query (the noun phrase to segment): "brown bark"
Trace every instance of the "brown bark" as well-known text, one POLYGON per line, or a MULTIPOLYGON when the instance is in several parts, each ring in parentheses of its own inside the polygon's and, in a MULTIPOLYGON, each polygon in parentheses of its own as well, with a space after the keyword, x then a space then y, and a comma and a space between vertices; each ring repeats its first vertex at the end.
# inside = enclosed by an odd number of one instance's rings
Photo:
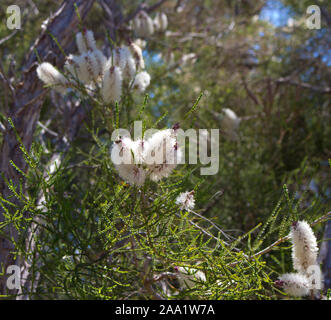
MULTIPOLYGON (((4 179, 12 180, 13 184, 18 188, 22 178, 20 174, 10 163, 10 159, 22 170, 26 173, 27 165, 20 149, 20 145, 15 132, 16 131, 27 151, 31 145, 35 128, 38 121, 45 94, 48 91, 43 88, 42 82, 38 80, 36 73, 38 62, 34 49, 37 51, 42 61, 51 61, 55 66, 63 65, 65 58, 56 44, 48 32, 52 34, 58 40, 65 52, 72 46, 75 32, 78 31, 78 19, 74 5, 76 2, 82 20, 93 6, 94 0, 67 0, 62 3, 56 13, 50 17, 46 30, 43 30, 40 36, 32 47, 24 65, 22 76, 18 85, 14 88, 13 97, 13 104, 10 109, 8 116, 12 119, 15 129, 8 127, 4 134, 0 155, 0 170, 2 174, 0 182, 0 191, 3 197, 8 200, 15 203, 16 201, 8 188, 4 179)), ((9 265, 19 265, 19 259, 15 259, 13 252, 15 251, 13 243, 7 239, 13 236, 14 242, 17 238, 17 232, 11 225, 1 231, 8 237, 0 237, 0 260, 1 268, 5 275, 0 278, 0 294, 13 293, 7 290, 6 285, 6 270, 9 265)), ((3 214, 0 210, 0 223, 4 220, 3 214)))
POLYGON ((319 261, 320 264, 321 262, 324 284, 324 289, 327 293, 327 289, 331 289, 331 219, 326 225, 325 227, 324 238, 320 248, 319 261))

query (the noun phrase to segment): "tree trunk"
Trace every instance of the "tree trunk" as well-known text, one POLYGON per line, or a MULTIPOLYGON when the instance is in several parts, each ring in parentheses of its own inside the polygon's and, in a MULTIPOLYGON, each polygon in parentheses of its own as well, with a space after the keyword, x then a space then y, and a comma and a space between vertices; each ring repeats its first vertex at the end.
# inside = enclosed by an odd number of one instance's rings
POLYGON ((322 269, 324 284, 324 290, 327 291, 327 289, 331 289, 331 220, 329 220, 326 225, 324 235, 324 240, 321 245, 319 257, 319 261, 322 265, 322 269))
MULTIPOLYGON (((28 151, 31 145, 34 133, 46 92, 41 81, 37 78, 36 69, 38 65, 38 61, 35 52, 36 49, 42 61, 49 61, 58 66, 63 64, 65 58, 56 44, 48 32, 52 34, 58 40, 65 52, 68 52, 73 45, 74 36, 78 29, 78 19, 74 5, 75 2, 83 20, 93 5, 94 0, 67 0, 62 3, 56 13, 50 17, 47 24, 47 28, 43 30, 40 36, 32 47, 24 65, 22 76, 19 84, 13 89, 13 104, 10 109, 8 116, 12 119, 15 129, 8 127, 4 135, 0 155, 0 170, 2 174, 0 182, 0 191, 3 198, 14 203, 18 203, 8 188, 5 180, 11 180, 17 189, 23 183, 22 176, 10 163, 11 159, 23 172, 27 172, 27 165, 24 159, 16 134, 18 134, 19 138, 28 151)), ((0 279, 0 295, 16 293, 11 290, 7 290, 6 281, 6 270, 9 265, 20 265, 19 259, 14 256, 15 248, 13 244, 9 239, 17 240, 17 233, 14 226, 10 225, 0 232, 7 236, 0 238, 0 262, 2 271, 4 274, 0 279)), ((4 221, 3 212, 0 211, 0 222, 4 221)))

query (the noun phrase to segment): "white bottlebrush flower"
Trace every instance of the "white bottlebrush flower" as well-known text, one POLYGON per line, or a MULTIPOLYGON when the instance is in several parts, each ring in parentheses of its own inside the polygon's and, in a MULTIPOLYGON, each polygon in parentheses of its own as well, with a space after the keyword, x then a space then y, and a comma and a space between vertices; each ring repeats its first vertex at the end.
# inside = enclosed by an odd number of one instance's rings
POLYGON ((175 270, 178 274, 177 278, 182 288, 186 289, 187 288, 191 289, 190 288, 194 287, 197 283, 202 282, 206 282, 206 276, 204 272, 200 270, 194 268, 184 267, 175 267, 175 270))
POLYGON ((299 221, 293 223, 291 229, 290 236, 293 243, 292 254, 292 258, 295 271, 296 270, 299 272, 308 274, 309 267, 316 265, 318 250, 317 241, 315 236, 309 224, 305 221, 299 221))
POLYGON ((96 43, 93 32, 90 30, 84 30, 82 34, 82 32, 77 33, 76 36, 76 41, 77 47, 81 55, 82 54, 86 52, 89 51, 97 50, 96 43))
POLYGON ((79 79, 80 77, 80 65, 81 61, 82 61, 80 56, 78 56, 70 54, 66 59, 66 61, 64 67, 72 76, 79 79))
POLYGON ((195 191, 190 191, 192 192, 185 192, 180 194, 176 199, 176 204, 180 206, 181 209, 187 209, 185 210, 192 209, 193 209, 195 205, 194 192, 195 191))
POLYGON ((241 120, 236 114, 234 111, 228 108, 223 108, 225 109, 222 109, 223 116, 221 122, 221 126, 224 131, 228 136, 230 139, 235 140, 237 139, 237 131, 239 127, 241 120))
POLYGON ((93 53, 94 54, 98 64, 99 74, 99 76, 101 76, 103 75, 105 70, 106 70, 107 64, 107 59, 103 53, 99 50, 94 50, 93 53))
POLYGON ((143 38, 147 38, 153 34, 154 32, 154 25, 153 20, 149 17, 147 13, 143 11, 142 11, 134 18, 133 27, 135 32, 137 36, 143 38))
POLYGON ((160 30, 160 23, 158 17, 158 13, 153 20, 154 30, 160 30))
POLYGON ((127 182, 134 185, 140 186, 144 184, 146 176, 146 172, 141 165, 144 148, 146 142, 142 140, 133 141, 127 137, 119 138, 114 144, 111 151, 111 158, 121 178, 127 182))
POLYGON ((309 294, 310 290, 309 282, 306 276, 298 273, 288 273, 280 276, 279 279, 275 283, 276 286, 280 287, 288 294, 295 297, 301 297, 306 296, 309 294))
POLYGON ((144 40, 139 38, 137 39, 133 42, 141 48, 145 48, 147 43, 146 40, 144 40))
POLYGON ((136 165, 128 165, 125 164, 121 165, 115 166, 117 170, 120 177, 127 182, 132 185, 142 186, 144 184, 146 177, 146 173, 144 169, 143 168, 136 165))
POLYGON ((87 51, 87 45, 86 40, 81 32, 80 32, 76 34, 76 43, 79 53, 82 54, 87 51))
POLYGON ((88 49, 92 51, 97 50, 96 43, 93 32, 91 30, 88 30, 84 31, 84 34, 86 38, 88 49))
POLYGON ((112 65, 112 64, 118 66, 123 70, 127 64, 128 60, 131 55, 130 49, 126 46, 122 47, 119 47, 114 49, 108 63, 112 65))
POLYGON ((168 25, 168 19, 166 14, 162 12, 160 13, 158 12, 155 17, 154 20, 154 26, 155 26, 157 30, 164 31, 167 29, 168 25))
POLYGON ((194 64, 197 60, 197 55, 194 53, 190 53, 188 54, 184 54, 181 58, 179 62, 180 66, 183 67, 187 66, 189 62, 190 63, 194 64))
POLYGON ((143 71, 136 74, 133 84, 133 88, 137 88, 139 92, 144 92, 149 85, 150 83, 151 78, 149 74, 145 71, 143 71))
POLYGON ((130 81, 135 78, 136 72, 136 63, 132 55, 131 54, 128 58, 127 63, 124 69, 123 70, 123 74, 125 79, 129 79, 127 80, 130 81))
POLYGON ((182 157, 182 153, 181 149, 178 145, 175 129, 167 129, 165 130, 161 130, 151 136, 147 141, 146 147, 144 151, 144 160, 147 165, 149 171, 150 179, 154 181, 158 181, 164 177, 168 177, 171 173, 181 161, 182 157))
POLYGON ((54 89, 60 93, 64 94, 66 91, 68 84, 68 82, 66 78, 51 64, 47 62, 43 62, 45 63, 40 64, 37 69, 37 74, 40 80, 44 82, 47 85, 51 85, 54 89))
POLYGON ((120 47, 113 50, 112 57, 109 58, 108 65, 113 65, 118 66, 121 68, 123 77, 124 79, 128 79, 130 81, 133 79, 136 73, 136 62, 130 51, 129 47, 125 46, 124 47, 120 47))
POLYGON ((145 68, 145 65, 143 57, 142 50, 136 43, 132 42, 129 47, 129 48, 131 51, 132 55, 136 62, 137 70, 141 70, 145 68))
POLYGON ((65 67, 73 76, 77 76, 80 81, 86 84, 99 80, 98 79, 103 71, 100 69, 100 65, 95 55, 90 51, 86 52, 79 56, 70 55, 67 60, 65 67))
POLYGON ((115 165, 126 164, 133 164, 134 160, 132 155, 132 151, 134 148, 134 142, 128 137, 118 137, 112 146, 111 151, 111 157, 112 161, 115 165))
POLYGON ((104 76, 102 82, 101 93, 103 98, 106 103, 115 102, 120 100, 122 92, 122 72, 120 68, 116 66, 113 66, 104 72, 104 76))

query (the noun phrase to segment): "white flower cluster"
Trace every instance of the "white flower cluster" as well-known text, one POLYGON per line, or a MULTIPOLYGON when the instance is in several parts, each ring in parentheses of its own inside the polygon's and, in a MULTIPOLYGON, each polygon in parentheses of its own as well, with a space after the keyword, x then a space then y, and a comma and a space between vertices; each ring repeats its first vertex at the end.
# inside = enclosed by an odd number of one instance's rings
POLYGON ((176 204, 180 206, 180 208, 184 210, 193 209, 195 205, 194 192, 194 190, 190 192, 185 192, 180 194, 176 199, 176 204))
POLYGON ((309 266, 316 265, 318 251, 317 240, 309 224, 305 221, 301 221, 293 223, 291 230, 290 236, 293 242, 292 257, 294 269, 303 274, 307 274, 309 266))
POLYGON ((309 224, 305 221, 299 221, 293 223, 291 228, 290 237, 293 243, 292 254, 293 266, 297 273, 293 273, 283 274, 275 284, 284 289, 284 291, 290 295, 299 297, 309 295, 310 290, 321 289, 322 287, 322 275, 320 271, 320 268, 317 262, 318 248, 316 238, 309 224))
POLYGON ((76 44, 80 55, 74 55, 70 54, 67 58, 64 67, 70 77, 66 77, 49 63, 42 63, 37 69, 37 73, 39 77, 45 84, 53 86, 59 92, 64 94, 67 88, 77 80, 89 90, 92 90, 98 87, 105 102, 108 103, 119 101, 121 97, 123 83, 125 80, 129 87, 137 88, 140 92, 144 92, 150 83, 150 75, 144 70, 145 65, 141 48, 137 44, 132 42, 127 46, 119 47, 114 49, 110 58, 107 58, 97 47, 93 32, 89 30, 85 30, 76 34, 76 44))
POLYGON ((168 177, 176 166, 181 162, 182 156, 181 148, 178 146, 176 129, 167 129, 165 130, 161 130, 153 134, 150 138, 133 141, 128 137, 121 137, 116 140, 111 149, 111 158, 121 178, 131 184, 139 186, 143 185, 147 176, 153 181, 158 181, 164 177, 168 177))
POLYGON ((283 288, 286 293, 292 296, 297 297, 307 296, 309 293, 309 282, 306 276, 303 275, 298 273, 288 273, 280 276, 279 279, 274 283, 278 286, 283 288))
POLYGON ((168 25, 168 19, 166 14, 161 12, 162 13, 157 13, 154 19, 153 19, 144 11, 140 11, 136 16, 133 21, 133 28, 137 36, 143 38, 147 38, 153 35, 155 31, 158 31, 163 32, 167 29, 168 25))
POLYGON ((221 122, 222 129, 224 130, 228 137, 232 140, 236 140, 238 137, 237 133, 241 120, 242 119, 238 117, 234 111, 228 108, 223 108, 222 110, 222 114, 223 116, 221 122))

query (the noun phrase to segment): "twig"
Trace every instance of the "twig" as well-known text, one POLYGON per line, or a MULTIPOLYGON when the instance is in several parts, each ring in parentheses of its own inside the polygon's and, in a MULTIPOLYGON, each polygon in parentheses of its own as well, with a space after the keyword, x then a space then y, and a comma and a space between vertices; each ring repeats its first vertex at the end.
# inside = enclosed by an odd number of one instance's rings
POLYGON ((0 40, 0 45, 1 45, 12 38, 13 36, 14 38, 15 34, 20 30, 18 29, 15 30, 10 34, 6 37, 0 40))
POLYGON ((50 129, 48 128, 39 121, 36 123, 43 129, 50 134, 56 137, 58 137, 58 134, 50 129))

